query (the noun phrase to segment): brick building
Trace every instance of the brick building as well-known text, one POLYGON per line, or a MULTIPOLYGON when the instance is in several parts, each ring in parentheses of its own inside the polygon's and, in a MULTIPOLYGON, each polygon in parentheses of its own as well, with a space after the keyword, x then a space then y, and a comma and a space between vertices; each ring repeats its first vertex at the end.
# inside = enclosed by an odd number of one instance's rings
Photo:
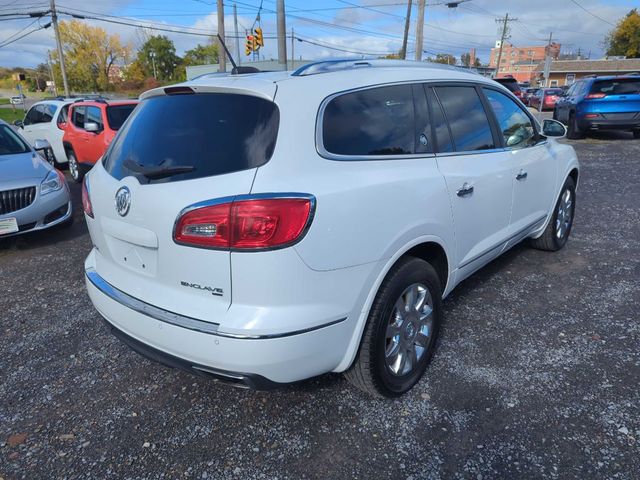
MULTIPOLYGON (((520 82, 530 82, 536 68, 540 62, 543 62, 548 51, 553 59, 557 59, 560 54, 561 45, 558 43, 552 43, 548 46, 526 46, 518 47, 505 42, 503 46, 501 59, 496 77, 512 76, 520 82)), ((497 68, 497 63, 500 47, 500 41, 497 41, 495 46, 491 51, 489 63, 490 67, 497 68)))

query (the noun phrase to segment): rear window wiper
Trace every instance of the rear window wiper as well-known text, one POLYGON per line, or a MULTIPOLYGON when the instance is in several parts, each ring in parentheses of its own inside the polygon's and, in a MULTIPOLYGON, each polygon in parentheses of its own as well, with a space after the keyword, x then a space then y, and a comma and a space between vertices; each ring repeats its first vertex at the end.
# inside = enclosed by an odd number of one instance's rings
POLYGON ((191 172, 195 170, 194 166, 185 165, 181 166, 180 165, 172 166, 144 166, 137 163, 130 159, 128 159, 122 164, 129 170, 142 175, 151 180, 159 179, 168 177, 179 174, 191 172))

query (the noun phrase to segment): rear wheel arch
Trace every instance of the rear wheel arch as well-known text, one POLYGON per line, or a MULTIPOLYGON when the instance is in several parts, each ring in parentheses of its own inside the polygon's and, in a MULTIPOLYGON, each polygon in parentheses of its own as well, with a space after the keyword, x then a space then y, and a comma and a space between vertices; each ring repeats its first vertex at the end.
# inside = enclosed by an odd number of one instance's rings
POLYGON ((438 243, 433 241, 429 241, 414 246, 404 253, 400 258, 409 256, 423 259, 433 267, 438 275, 441 287, 441 292, 444 293, 448 282, 449 272, 449 263, 445 249, 438 243))
POLYGON ((573 168, 569 173, 568 176, 572 178, 574 182, 574 185, 577 187, 578 184, 579 172, 577 168, 573 168))

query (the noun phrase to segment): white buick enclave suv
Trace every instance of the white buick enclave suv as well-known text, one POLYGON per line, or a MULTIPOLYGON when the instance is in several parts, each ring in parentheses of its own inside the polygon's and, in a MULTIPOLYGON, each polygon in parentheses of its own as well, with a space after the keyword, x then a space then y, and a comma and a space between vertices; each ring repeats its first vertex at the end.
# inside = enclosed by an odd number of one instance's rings
POLYGON ((203 76, 183 84, 148 91, 83 185, 83 206, 94 247, 85 262, 87 290, 97 310, 105 317, 113 333, 138 352, 163 363, 245 387, 268 388, 330 372, 343 372, 356 386, 375 395, 396 396, 408 391, 422 377, 433 352, 442 316, 442 300, 461 281, 517 243, 529 238, 534 247, 551 251, 563 248, 572 228, 579 165, 573 149, 550 138, 566 134, 563 125, 550 119, 540 126, 523 105, 501 85, 471 73, 422 63, 380 61, 312 63, 294 72, 203 76))

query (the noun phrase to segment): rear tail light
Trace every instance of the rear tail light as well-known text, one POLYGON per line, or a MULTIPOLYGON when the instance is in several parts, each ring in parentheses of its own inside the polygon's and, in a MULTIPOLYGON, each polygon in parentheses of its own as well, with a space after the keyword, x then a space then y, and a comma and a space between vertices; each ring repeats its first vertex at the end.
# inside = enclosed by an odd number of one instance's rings
POLYGON ((602 93, 593 93, 585 96, 585 99, 601 99, 606 97, 606 94, 602 93))
POLYGON ((83 209, 86 215, 94 219, 94 215, 90 198, 89 191, 88 181, 87 177, 85 177, 82 184, 82 201, 83 209))
POLYGON ((597 118, 601 115, 598 114, 586 114, 585 117, 586 118, 590 119, 597 118))
POLYGON ((173 236, 176 243, 184 245, 204 248, 242 250, 260 250, 286 247, 300 240, 306 231, 313 217, 315 205, 314 196, 300 194, 287 194, 286 196, 260 197, 239 197, 234 200, 213 205, 186 209, 177 219, 173 236))

